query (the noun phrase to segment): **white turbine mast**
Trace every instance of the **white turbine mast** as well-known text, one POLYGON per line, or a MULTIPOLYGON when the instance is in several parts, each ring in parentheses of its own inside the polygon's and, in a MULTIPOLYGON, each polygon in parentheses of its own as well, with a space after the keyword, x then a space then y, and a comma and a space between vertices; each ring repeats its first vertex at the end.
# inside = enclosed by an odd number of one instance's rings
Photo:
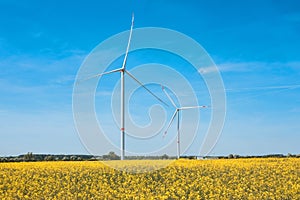
POLYGON ((93 76, 89 78, 88 79, 97 77, 117 72, 120 72, 121 78, 120 77, 121 87, 121 93, 120 104, 121 102, 120 113, 121 117, 120 118, 120 122, 121 142, 121 160, 124 160, 125 156, 125 106, 125 73, 129 76, 136 82, 162 103, 166 105, 169 105, 166 103, 152 92, 141 82, 128 71, 126 69, 126 65, 128 53, 129 51, 132 34, 134 23, 134 13, 132 13, 132 20, 129 37, 125 55, 124 58, 123 63, 121 68, 116 69, 93 76))
POLYGON ((184 110, 200 108, 206 108, 210 106, 204 106, 206 105, 200 106, 196 106, 180 107, 176 106, 175 102, 174 102, 170 96, 166 91, 164 87, 165 86, 161 86, 163 91, 167 97, 170 101, 173 106, 174 106, 175 110, 174 114, 173 114, 165 132, 164 133, 163 138, 166 135, 174 120, 177 114, 177 159, 181 158, 180 157, 180 111, 184 110))

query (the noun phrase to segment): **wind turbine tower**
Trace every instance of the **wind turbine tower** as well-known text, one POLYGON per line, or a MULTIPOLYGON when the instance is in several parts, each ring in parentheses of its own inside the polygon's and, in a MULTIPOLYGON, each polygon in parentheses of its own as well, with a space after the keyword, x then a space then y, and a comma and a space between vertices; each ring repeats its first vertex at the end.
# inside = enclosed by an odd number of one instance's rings
POLYGON ((126 51, 124 58, 123 63, 121 68, 116 69, 93 76, 89 78, 88 79, 97 77, 117 72, 120 72, 121 92, 120 90, 121 95, 120 102, 120 128, 121 138, 120 142, 121 156, 121 160, 124 160, 125 156, 125 133, 126 135, 125 128, 125 73, 129 76, 136 82, 146 90, 153 96, 161 102, 166 105, 168 105, 167 104, 152 92, 143 84, 128 71, 126 69, 126 65, 128 53, 129 51, 132 34, 134 23, 134 14, 132 14, 132 21, 126 51))
POLYGON ((164 138, 176 116, 177 114, 177 159, 181 158, 180 157, 180 124, 180 111, 184 110, 200 108, 206 108, 209 106, 196 106, 180 107, 176 106, 175 102, 174 102, 170 96, 166 91, 163 85, 162 88, 162 89, 164 93, 165 93, 167 97, 170 101, 173 106, 174 106, 175 110, 174 114, 173 114, 165 132, 164 133, 164 138))

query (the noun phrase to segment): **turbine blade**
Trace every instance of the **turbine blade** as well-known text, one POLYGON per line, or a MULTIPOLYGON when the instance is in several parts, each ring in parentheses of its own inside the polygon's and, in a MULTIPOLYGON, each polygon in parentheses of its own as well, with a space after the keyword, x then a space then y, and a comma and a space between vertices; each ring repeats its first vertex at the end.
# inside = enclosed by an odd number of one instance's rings
POLYGON ((172 99, 169 95, 165 90, 164 86, 162 84, 161 86, 163 91, 170 101, 175 108, 177 108, 177 107, 172 99))
POLYGON ((121 71, 122 69, 119 68, 119 69, 112 70, 107 72, 103 72, 103 73, 92 76, 85 79, 82 80, 84 81, 94 78, 108 74, 111 74, 112 73, 121 71))
POLYGON ((165 137, 171 125, 175 118, 177 113, 178 113, 178 112, 177 108, 173 115, 169 123, 165 132, 164 131, 163 139, 165 137))
POLYGON ((122 69, 125 69, 127 60, 128 53, 130 46, 131 39, 132 35, 132 32, 134 24, 134 13, 132 13, 132 21, 130 31, 128 42, 125 55, 122 66, 122 69))
POLYGON ((153 96, 162 103, 166 105, 167 106, 169 105, 157 96, 151 91, 142 83, 130 73, 126 70, 124 71, 135 81, 140 85, 146 90, 153 96))
POLYGON ((178 108, 181 110, 191 109, 198 108, 205 108, 209 107, 204 105, 202 106, 194 106, 184 107, 178 108))

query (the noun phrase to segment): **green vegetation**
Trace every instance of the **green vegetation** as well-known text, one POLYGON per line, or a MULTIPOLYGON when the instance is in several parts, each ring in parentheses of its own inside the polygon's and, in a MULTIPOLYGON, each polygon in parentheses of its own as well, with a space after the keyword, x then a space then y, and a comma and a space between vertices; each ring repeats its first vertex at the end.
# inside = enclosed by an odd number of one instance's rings
MULTIPOLYGON (((46 161, 86 161, 109 160, 120 160, 120 156, 119 156, 114 152, 110 151, 108 154, 100 156, 86 155, 64 155, 38 154, 34 154, 31 152, 27 152, 29 153, 17 156, 0 157, 0 162, 23 162, 46 161)), ((230 154, 227 156, 207 156, 203 157, 193 156, 181 156, 181 158, 190 159, 228 159, 251 158, 280 158, 291 157, 300 158, 300 154, 294 154, 288 153, 287 155, 279 154, 273 154, 258 156, 242 156, 234 154, 230 154)), ((166 154, 165 154, 161 156, 126 156, 126 160, 157 160, 176 159, 176 157, 170 156, 166 154)))

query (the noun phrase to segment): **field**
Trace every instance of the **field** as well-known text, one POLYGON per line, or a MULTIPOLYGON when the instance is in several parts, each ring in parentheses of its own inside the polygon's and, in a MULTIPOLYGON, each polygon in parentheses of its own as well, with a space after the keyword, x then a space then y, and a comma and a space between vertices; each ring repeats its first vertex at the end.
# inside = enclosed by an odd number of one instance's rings
POLYGON ((0 163, 0 199, 300 199, 300 159, 294 158, 268 158, 264 159, 241 159, 207 160, 178 160, 171 163, 166 167, 157 170, 153 170, 167 164, 168 161, 110 161, 117 168, 121 168, 126 170, 117 170, 109 167, 101 162, 93 161, 61 162, 39 162, 17 163, 0 163), (137 172, 141 172, 151 170, 155 171, 140 173, 133 173, 125 172, 133 169, 137 172))

